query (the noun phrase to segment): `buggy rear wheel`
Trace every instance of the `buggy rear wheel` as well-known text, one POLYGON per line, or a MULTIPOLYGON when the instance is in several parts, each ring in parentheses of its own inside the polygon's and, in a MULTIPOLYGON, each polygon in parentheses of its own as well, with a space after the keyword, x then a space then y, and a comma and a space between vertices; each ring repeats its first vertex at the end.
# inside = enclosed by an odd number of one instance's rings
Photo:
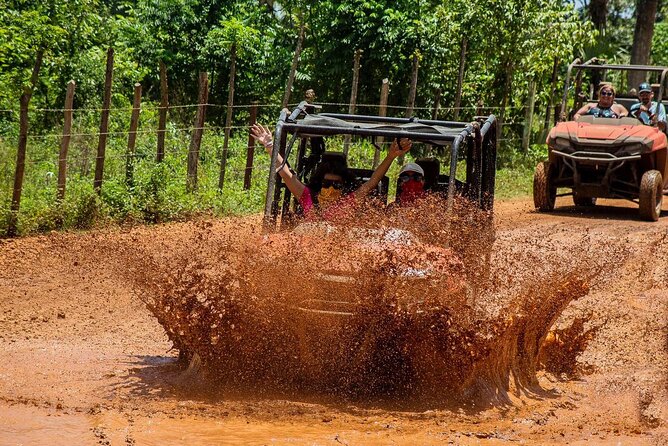
POLYGON ((639 203, 640 207, 639 211, 641 219, 649 221, 657 221, 660 217, 663 195, 663 181, 661 173, 657 170, 651 170, 644 173, 641 180, 639 195, 639 203))
POLYGON ((549 161, 539 163, 536 167, 534 172, 533 195, 535 208, 541 211, 550 211, 554 209, 556 197, 556 187, 553 181, 553 168, 549 161))
POLYGON ((591 197, 583 196, 575 192, 573 192, 573 201, 576 206, 588 207, 592 207, 596 205, 596 197, 591 197))

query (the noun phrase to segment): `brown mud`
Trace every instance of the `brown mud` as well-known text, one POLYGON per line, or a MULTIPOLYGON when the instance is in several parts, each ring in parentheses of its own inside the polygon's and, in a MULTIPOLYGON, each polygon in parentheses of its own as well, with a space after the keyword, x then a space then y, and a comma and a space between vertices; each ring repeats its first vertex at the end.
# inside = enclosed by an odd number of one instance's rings
POLYGON ((462 218, 446 229, 439 219, 396 214, 387 219, 376 216, 361 235, 336 234, 332 242, 317 242, 296 234, 262 237, 257 218, 188 223, 81 234, 58 234, 0 242, 0 444, 483 444, 668 444, 668 219, 649 224, 636 219, 637 209, 619 202, 584 213, 562 201, 560 211, 548 215, 534 213, 528 200, 497 202, 495 240, 483 275, 490 235, 473 220, 462 218), (324 263, 355 278, 349 297, 359 311, 342 325, 321 313, 296 312, 307 296, 313 299, 341 291, 303 279, 320 274, 324 263), (369 243, 382 227, 406 228, 430 244, 369 243), (427 263, 437 265, 440 280, 411 281, 399 272, 427 263), (185 368, 174 345, 196 358, 185 368), (453 230, 468 236, 452 239, 453 230))

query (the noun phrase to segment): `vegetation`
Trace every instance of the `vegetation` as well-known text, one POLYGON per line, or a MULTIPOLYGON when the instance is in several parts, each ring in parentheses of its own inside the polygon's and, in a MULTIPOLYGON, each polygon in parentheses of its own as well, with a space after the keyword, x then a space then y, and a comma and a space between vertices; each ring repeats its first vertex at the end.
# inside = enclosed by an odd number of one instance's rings
MULTIPOLYGON (((536 118, 531 132, 534 142, 543 139, 555 65, 561 77, 566 63, 575 57, 603 56, 614 62, 628 62, 632 52, 636 7, 632 0, 593 0, 585 6, 567 1, 521 0, 471 2, 460 0, 281 0, 0 0, 0 233, 4 232, 9 210, 18 140, 18 107, 20 95, 29 84, 36 53, 44 48, 44 60, 30 103, 30 131, 26 172, 19 224, 22 233, 61 227, 87 227, 99 221, 162 221, 187 217, 200 212, 230 213, 258 211, 263 204, 267 159, 258 153, 252 191, 241 190, 247 134, 239 129, 247 123, 249 108, 235 107, 225 189, 217 188, 226 107, 209 106, 200 159, 200 188, 193 194, 185 192, 186 159, 195 108, 198 71, 209 72, 209 104, 226 104, 232 58, 236 66, 234 104, 271 104, 259 110, 259 121, 272 122, 279 110, 301 27, 306 30, 290 102, 298 102, 309 87, 333 110, 346 111, 351 89, 353 51, 363 49, 358 94, 358 112, 376 113, 382 78, 390 79, 389 114, 403 116, 408 97, 414 55, 420 61, 415 115, 430 117, 437 91, 441 91, 441 118, 453 118, 462 47, 466 47, 460 119, 470 119, 482 103, 483 111, 497 114, 504 123, 499 178, 500 196, 527 192, 532 162, 545 150, 539 145, 524 153, 518 152, 530 83, 536 84, 536 118), (92 184, 107 47, 115 48, 112 112, 104 183, 100 197, 93 192, 92 184), (66 85, 71 78, 76 81, 74 125, 65 202, 57 203, 55 181, 66 85), (135 182, 125 183, 125 150, 134 82, 143 84, 142 114, 135 158, 135 182), (167 64, 171 105, 165 162, 155 163, 157 109, 160 99, 159 62, 167 64)), ((663 6, 659 5, 650 58, 657 63, 668 63, 668 42, 663 6)), ((645 9, 649 0, 638 0, 645 9)))

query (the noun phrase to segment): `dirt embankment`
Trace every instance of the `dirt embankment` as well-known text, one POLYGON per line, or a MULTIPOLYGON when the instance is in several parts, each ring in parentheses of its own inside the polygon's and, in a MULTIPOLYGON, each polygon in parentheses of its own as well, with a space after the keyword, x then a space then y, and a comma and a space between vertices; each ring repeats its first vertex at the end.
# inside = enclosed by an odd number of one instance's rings
MULTIPOLYGON (((450 326, 469 329, 470 339, 458 339, 457 352, 441 365, 448 371, 460 370, 451 381, 467 385, 446 385, 437 399, 409 392, 370 394, 350 391, 339 386, 264 385, 239 378, 235 386, 220 384, 220 376, 180 368, 170 338, 140 298, 158 285, 169 295, 186 295, 199 285, 202 303, 211 294, 241 296, 234 290, 251 280, 253 269, 239 270, 244 260, 256 260, 252 242, 261 238, 256 219, 163 225, 159 227, 80 234, 59 234, 0 242, 0 444, 214 444, 434 444, 497 444, 524 441, 528 444, 667 444, 668 400, 668 219, 646 224, 635 219, 636 209, 599 207, 586 216, 571 207, 547 216, 530 212, 530 203, 523 200, 498 203, 496 240, 492 254, 491 287, 470 293, 467 305, 449 319, 450 326), (151 284, 141 290, 137 283, 151 284)), ((412 368, 413 378, 431 377, 442 368, 412 368)), ((268 353, 265 367, 295 371, 292 367, 272 362, 268 353)), ((434 350, 440 339, 436 336, 417 353, 434 350)), ((277 286, 266 274, 261 285, 277 286)), ((435 388, 433 379, 420 379, 435 388)), ((367 371, 366 380, 378 371, 367 371)), ((262 376, 286 376, 280 372, 262 376)))

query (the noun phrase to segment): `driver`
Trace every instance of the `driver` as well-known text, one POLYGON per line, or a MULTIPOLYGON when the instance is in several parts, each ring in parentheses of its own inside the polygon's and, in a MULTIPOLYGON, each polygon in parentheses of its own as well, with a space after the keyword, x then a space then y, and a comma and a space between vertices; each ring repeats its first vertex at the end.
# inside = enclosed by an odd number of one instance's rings
MULTIPOLYGON (((396 140, 392 143, 387 155, 372 174, 370 179, 353 191, 349 190, 352 175, 345 164, 332 162, 323 162, 316 169, 309 184, 304 184, 290 170, 286 165, 278 172, 290 191, 298 200, 303 209, 305 218, 319 217, 325 220, 329 220, 343 214, 347 205, 361 200, 365 197, 376 187, 387 172, 394 159, 409 152, 413 144, 409 139, 403 138, 397 144, 396 140)), ((262 144, 268 154, 272 154, 273 144, 272 134, 267 127, 255 124, 251 128, 251 134, 253 138, 262 144)), ((276 162, 278 167, 283 164, 283 159, 279 154, 276 162)))
POLYGON ((663 104, 652 101, 654 96, 650 83, 644 82, 639 85, 638 94, 639 103, 632 105, 629 113, 640 120, 643 124, 647 125, 658 126, 661 131, 666 131, 666 112, 663 104))
POLYGON ((595 104, 591 103, 586 104, 576 112, 573 118, 576 122, 582 115, 593 115, 594 117, 611 118, 620 118, 628 116, 628 111, 623 105, 615 103, 614 100, 616 93, 614 86, 606 83, 599 88, 598 97, 598 103, 595 104))

